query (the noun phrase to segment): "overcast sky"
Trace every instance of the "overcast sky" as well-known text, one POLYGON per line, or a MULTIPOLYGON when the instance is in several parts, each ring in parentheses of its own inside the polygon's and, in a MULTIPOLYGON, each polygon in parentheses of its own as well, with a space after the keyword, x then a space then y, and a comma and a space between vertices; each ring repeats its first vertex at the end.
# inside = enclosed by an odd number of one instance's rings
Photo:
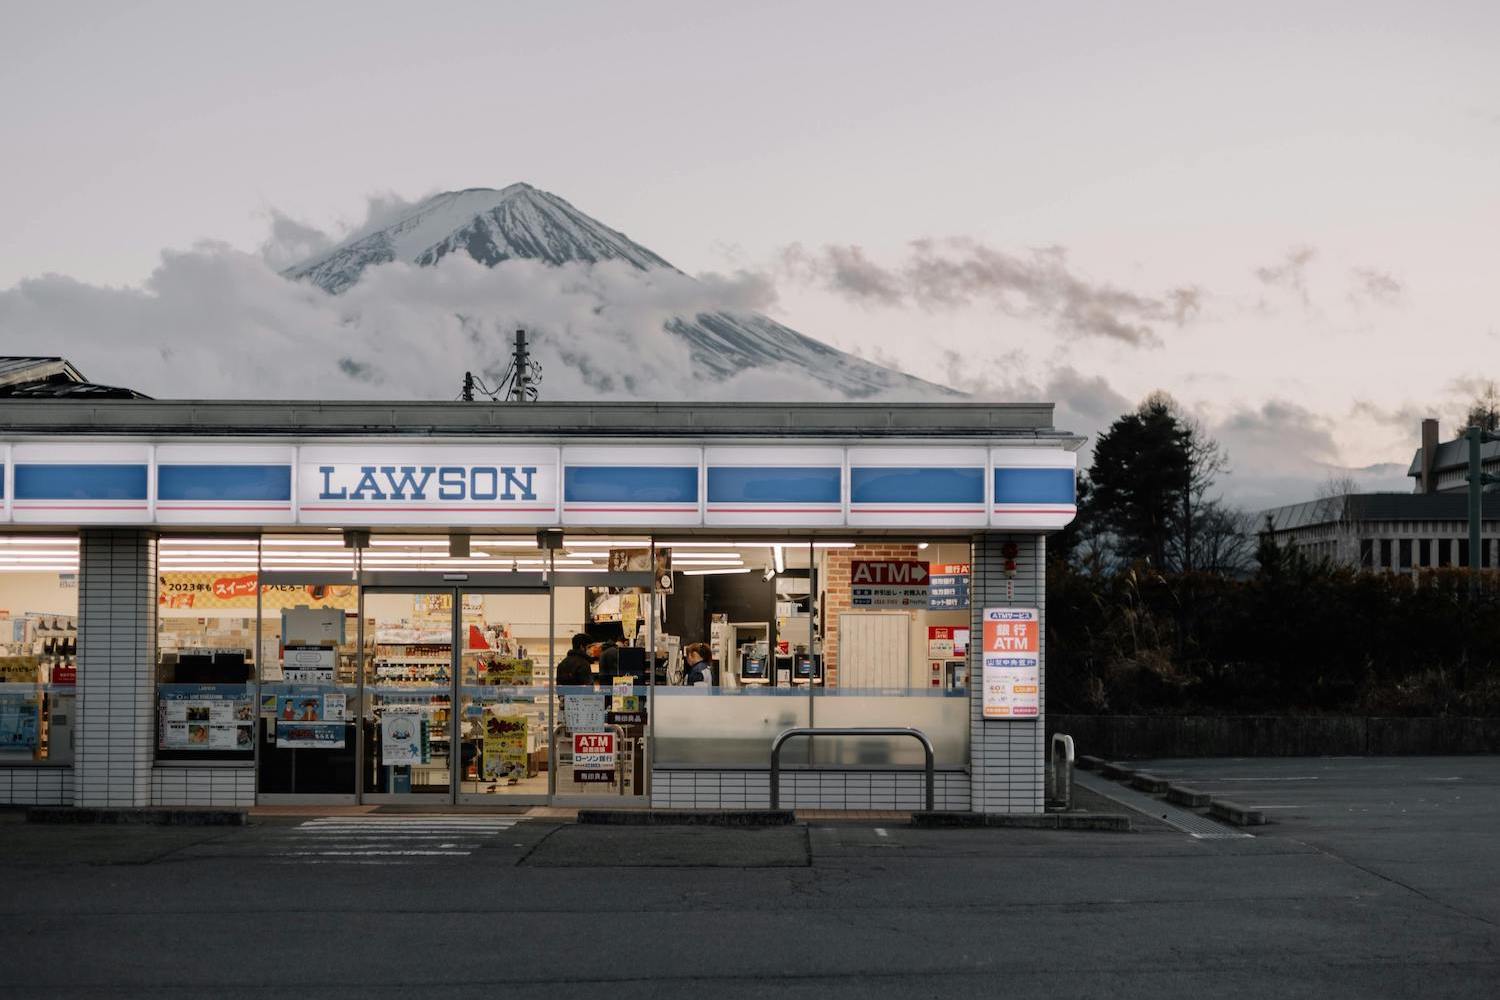
MULTIPOLYGON (((1075 429, 1089 434, 1154 388, 1168 389, 1227 442, 1233 466, 1262 477, 1247 503, 1300 488, 1325 470, 1409 461, 1420 416, 1432 412, 1451 431, 1473 379, 1497 375, 1500 327, 1493 291, 1500 265, 1500 4, 1458 3, 654 3, 374 3, 7 3, 0 36, 0 351, 40 354, 46 299, 27 279, 65 274, 73 293, 149 295, 164 253, 211 240, 254 255, 278 212, 335 235, 364 218, 372 194, 415 198, 439 190, 527 181, 558 194, 693 274, 746 272, 766 279, 773 317, 845 349, 990 396, 1025 392, 1057 395, 1075 429), (961 280, 933 285, 935 261, 961 280), (1301 485, 1272 488, 1279 469, 1301 485)), ((287 351, 293 332, 267 333, 267 349, 287 351)))

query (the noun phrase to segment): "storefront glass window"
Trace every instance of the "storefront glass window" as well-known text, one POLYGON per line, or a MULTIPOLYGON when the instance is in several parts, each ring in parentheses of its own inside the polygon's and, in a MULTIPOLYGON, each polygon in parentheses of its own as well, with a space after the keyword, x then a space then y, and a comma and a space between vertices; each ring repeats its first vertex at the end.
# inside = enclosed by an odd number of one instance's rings
MULTIPOLYGON (((766 766, 772 741, 783 730, 796 727, 915 726, 930 735, 942 765, 962 766, 968 755, 967 655, 969 543, 863 542, 818 539, 691 541, 659 540, 658 549, 671 549, 674 588, 665 598, 664 647, 669 653, 669 686, 657 695, 656 760, 665 764, 766 766), (704 643, 714 666, 712 687, 692 685, 684 650, 704 643)), ((788 743, 781 758, 789 764, 920 764, 921 748, 884 739, 828 738, 788 743)))
POLYGON ((0 763, 37 763, 68 764, 73 761, 77 671, 78 537, 18 535, 0 538, 0 763))
POLYGON ((157 758, 164 760, 253 760, 255 748, 254 672, 257 656, 258 538, 251 536, 190 536, 162 536, 158 545, 157 686, 157 758))

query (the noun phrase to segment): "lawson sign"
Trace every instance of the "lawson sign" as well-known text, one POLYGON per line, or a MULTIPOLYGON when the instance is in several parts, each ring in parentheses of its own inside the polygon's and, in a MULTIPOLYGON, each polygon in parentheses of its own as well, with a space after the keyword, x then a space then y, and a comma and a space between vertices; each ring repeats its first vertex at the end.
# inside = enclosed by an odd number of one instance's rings
MULTIPOLYGON (((86 442, 61 437, 0 443, 0 522, 61 526, 135 524, 268 527, 282 525, 439 527, 620 526, 642 530, 670 527, 1017 529, 1042 532, 1065 526, 1074 517, 1074 454, 1050 447, 811 446, 795 442, 755 445, 456 443, 385 439, 336 442, 206 443, 186 435, 171 440, 86 442)), ((927 587, 925 578, 860 580, 861 587, 927 587)))
POLYGON ((298 510, 303 524, 418 524, 445 519, 454 513, 472 516, 475 523, 550 524, 557 523, 558 491, 558 450, 542 447, 432 446, 412 448, 304 447, 298 451, 298 510))

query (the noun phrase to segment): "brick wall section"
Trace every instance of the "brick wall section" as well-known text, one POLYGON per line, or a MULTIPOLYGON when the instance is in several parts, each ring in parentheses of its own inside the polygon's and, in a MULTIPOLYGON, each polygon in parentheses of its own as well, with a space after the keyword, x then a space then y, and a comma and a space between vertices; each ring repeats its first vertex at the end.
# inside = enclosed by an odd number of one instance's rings
POLYGON ((102 529, 83 531, 80 546, 80 573, 76 751, 73 801, 80 807, 143 807, 149 805, 155 736, 156 540, 152 533, 138 530, 102 529))
MULTIPOLYGON (((922 771, 838 770, 791 769, 781 772, 780 806, 784 808, 912 811, 925 808, 925 783, 922 771)), ((770 807, 769 771, 764 769, 657 769, 653 770, 651 801, 653 808, 699 808, 726 809, 770 807)), ((968 811, 970 807, 970 776, 960 771, 937 771, 934 781, 934 799, 937 810, 968 811)))
POLYGON ((838 615, 852 609, 851 598, 850 565, 853 560, 893 559, 898 560, 917 560, 923 557, 914 544, 862 544, 853 548, 829 550, 822 587, 826 587, 826 633, 823 637, 823 647, 826 676, 825 685, 837 686, 839 641, 838 632, 838 615))
POLYGON ((990 813, 1040 813, 1044 811, 1046 650, 1045 645, 1045 541, 1041 535, 987 533, 976 537, 971 580, 972 635, 970 659, 971 763, 971 800, 973 811, 990 813), (1023 721, 984 720, 982 714, 982 613, 986 607, 1038 607, 1041 619, 1040 660, 1040 713, 1036 719, 1023 721), (1019 550, 1014 579, 1005 576, 1002 547, 1007 540, 1015 542, 1019 550))

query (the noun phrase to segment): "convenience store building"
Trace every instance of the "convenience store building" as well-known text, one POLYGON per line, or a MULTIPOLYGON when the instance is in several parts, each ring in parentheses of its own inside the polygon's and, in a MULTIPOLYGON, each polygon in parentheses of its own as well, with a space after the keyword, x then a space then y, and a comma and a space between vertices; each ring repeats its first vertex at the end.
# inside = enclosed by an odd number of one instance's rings
MULTIPOLYGON (((540 803, 713 808, 763 807, 771 802, 771 743, 789 729, 913 727, 933 745, 937 809, 1039 813, 1044 806, 1045 536, 1073 519, 1076 437, 1053 428, 1051 404, 536 404, 0 399, 0 803, 124 807, 302 802, 540 803), (683 687, 683 650, 699 642, 712 650, 714 686, 683 687), (580 633, 596 656, 586 676, 558 679, 557 666, 580 633)), ((915 739, 822 735, 786 741, 776 793, 784 807, 920 809, 924 793, 924 753, 915 739)))

